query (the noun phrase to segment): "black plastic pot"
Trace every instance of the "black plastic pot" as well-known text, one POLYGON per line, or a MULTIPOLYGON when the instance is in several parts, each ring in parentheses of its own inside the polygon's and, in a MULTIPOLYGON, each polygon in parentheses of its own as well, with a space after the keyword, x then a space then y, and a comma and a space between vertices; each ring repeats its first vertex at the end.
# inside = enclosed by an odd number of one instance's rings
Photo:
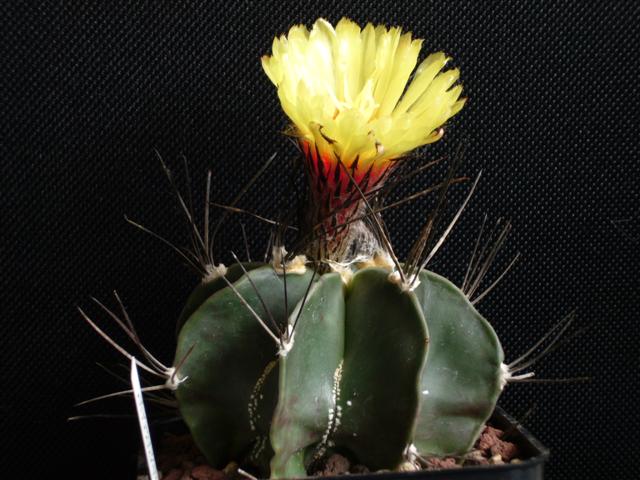
MULTIPOLYGON (((544 478, 544 465, 549 456, 548 450, 525 429, 499 407, 496 407, 490 422, 494 426, 504 431, 509 441, 515 443, 518 447, 524 460, 519 463, 481 466, 471 466, 457 469, 437 470, 425 470, 413 472, 391 472, 368 474, 351 474, 347 476, 325 477, 309 477, 321 480, 344 480, 348 479, 361 480, 415 480, 424 479, 477 480, 540 480, 544 478)), ((140 474, 146 473, 144 459, 141 452, 139 459, 140 474)))

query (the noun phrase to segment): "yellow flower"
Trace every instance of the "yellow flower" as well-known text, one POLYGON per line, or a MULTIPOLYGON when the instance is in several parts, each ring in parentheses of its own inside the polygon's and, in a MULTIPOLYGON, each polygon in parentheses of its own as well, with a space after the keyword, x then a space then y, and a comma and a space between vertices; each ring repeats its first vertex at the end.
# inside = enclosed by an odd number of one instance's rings
POLYGON ((369 24, 363 29, 344 17, 335 27, 322 19, 317 20, 310 31, 303 25, 292 27, 287 34, 274 39, 271 56, 264 56, 261 61, 266 74, 276 86, 283 109, 293 123, 292 132, 298 138, 306 159, 307 176, 310 183, 310 204, 304 220, 310 241, 306 250, 313 258, 342 262, 375 256, 381 249, 378 236, 372 232, 363 216, 367 212, 362 196, 378 190, 397 164, 394 160, 421 146, 438 140, 443 134, 442 125, 463 107, 465 100, 460 98, 462 87, 455 84, 459 76, 458 69, 443 71, 448 59, 443 52, 431 54, 416 67, 422 42, 396 27, 390 28, 369 24))
POLYGON ((415 69, 422 42, 397 27, 389 28, 369 24, 363 29, 349 19, 344 18, 334 27, 323 19, 316 20, 310 32, 302 25, 292 27, 287 34, 274 39, 271 56, 262 57, 262 65, 269 78, 276 86, 283 109, 293 123, 293 133, 298 136, 307 156, 311 153, 318 162, 317 153, 324 160, 327 173, 338 159, 349 168, 357 161, 355 172, 386 170, 392 159, 398 158, 416 148, 438 140, 443 134, 441 126, 464 106, 465 99, 459 99, 463 87, 454 85, 460 75, 457 69, 442 71, 449 59, 442 52, 431 54, 415 69))

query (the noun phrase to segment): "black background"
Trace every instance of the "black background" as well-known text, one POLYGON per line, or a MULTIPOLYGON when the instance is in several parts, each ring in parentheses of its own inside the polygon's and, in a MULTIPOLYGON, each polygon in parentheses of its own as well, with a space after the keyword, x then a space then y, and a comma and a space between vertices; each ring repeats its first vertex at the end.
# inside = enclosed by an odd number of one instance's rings
MULTIPOLYGON (((165 246, 124 223, 124 213, 182 245, 187 236, 154 153, 156 148, 179 175, 183 174, 179 154, 188 157, 198 205, 202 203, 206 169, 213 169, 214 199, 226 203, 274 151, 279 159, 240 205, 269 216, 282 204, 282 174, 296 151, 279 132, 286 125, 274 89, 261 70, 259 56, 269 52, 273 35, 323 15, 334 23, 345 14, 356 20, 401 25, 426 40, 422 52, 445 50, 460 68, 469 103, 447 131, 446 139, 424 152, 429 157, 451 152, 463 138, 468 145, 463 174, 484 171, 479 191, 432 268, 460 283, 482 215, 511 217, 516 228, 502 256, 502 266, 517 251, 523 252, 519 264, 480 307, 496 328, 509 360, 519 355, 573 307, 586 333, 550 356, 536 370, 540 378, 593 377, 589 384, 526 384, 509 386, 499 403, 520 418, 533 407, 524 424, 552 451, 548 478, 632 478, 638 463, 638 319, 639 226, 638 68, 639 8, 636 2, 454 2, 413 0, 405 2, 156 2, 124 4, 109 2, 2 2, 2 163, 2 286, 0 436, 3 476, 14 467, 28 475, 63 472, 69 478, 119 478, 140 438, 132 419, 65 421, 68 416, 90 413, 133 413, 131 400, 107 402, 91 409, 73 408, 75 403, 122 387, 94 363, 113 365, 121 360, 80 318, 74 307, 81 305, 114 331, 89 303, 91 294, 111 303, 111 291, 117 288, 149 349, 171 363, 174 321, 196 279, 165 246)), ((433 200, 426 199, 386 216, 397 250, 403 256, 433 200)), ((229 262, 229 249, 244 251, 237 217, 228 222, 216 247, 217 258, 229 262)), ((252 253, 259 256, 266 244, 266 227, 245 218, 252 253)), ((434 183, 441 173, 434 172, 419 184, 434 183)))

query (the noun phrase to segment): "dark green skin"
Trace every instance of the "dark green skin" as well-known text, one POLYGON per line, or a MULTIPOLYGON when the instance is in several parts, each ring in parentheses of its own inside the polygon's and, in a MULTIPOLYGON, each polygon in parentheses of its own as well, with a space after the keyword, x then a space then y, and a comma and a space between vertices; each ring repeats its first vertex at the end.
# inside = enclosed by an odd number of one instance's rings
POLYGON ((414 443, 421 455, 461 455, 470 450, 494 408, 501 391, 500 385, 501 365, 503 361, 503 351, 493 328, 477 311, 462 292, 448 280, 432 272, 422 271, 419 278, 420 283, 414 291, 426 319, 431 338, 430 346, 420 388, 422 401, 414 438, 414 443))
POLYGON ((428 345, 428 333, 424 318, 414 295, 401 290, 398 285, 388 280, 389 271, 381 268, 366 268, 356 273, 347 288, 346 303, 346 341, 340 400, 342 408, 342 420, 336 436, 336 444, 346 446, 363 463, 373 470, 396 468, 403 459, 403 451, 411 442, 419 401, 418 386, 428 345))
MULTIPOLYGON (((254 429, 250 429, 248 407, 253 388, 267 366, 277 358, 275 344, 228 286, 219 289, 195 311, 180 332, 176 363, 196 341, 198 345, 180 370, 180 376, 190 376, 176 390, 180 409, 199 447, 215 467, 231 460, 243 460, 258 439, 271 438, 254 461, 266 476, 270 458, 271 478, 305 477, 307 463, 329 446, 345 450, 372 469, 395 469, 403 460, 404 448, 413 443, 423 456, 465 453, 473 444, 499 396, 500 366, 504 355, 494 332, 457 287, 438 275, 423 270, 418 287, 409 293, 388 280, 389 270, 372 266, 357 271, 347 286, 336 272, 322 275, 312 287, 303 306, 301 301, 313 273, 286 276, 290 318, 285 319, 283 278, 267 265, 249 273, 278 322, 292 324, 300 313, 291 350, 272 369, 261 389, 263 396, 257 406, 254 429), (342 373, 336 390, 334 380, 339 365, 342 373)), ((267 318, 248 280, 243 275, 234 284, 263 320, 267 318)))
MULTIPOLYGON (((177 366, 193 346, 193 350, 179 369, 179 378, 187 378, 177 387, 176 394, 180 411, 198 446, 211 464, 217 467, 224 467, 228 461, 244 457, 260 437, 268 435, 272 416, 277 400, 277 367, 270 372, 262 389, 263 398, 257 404, 255 429, 250 428, 249 403, 255 385, 269 364, 277 359, 277 346, 231 289, 226 287, 217 291, 196 309, 182 328, 178 340, 175 362, 177 366)), ((269 266, 263 266, 248 273, 277 322, 283 326, 286 322, 283 278, 269 266)), ((289 274, 286 279, 289 312, 293 310, 304 294, 313 274, 308 271, 302 275, 289 274)), ((261 318, 268 319, 264 309, 246 275, 234 283, 235 287, 261 318)))
MULTIPOLYGON (((185 323, 197 309, 201 305, 212 295, 220 289, 227 287, 227 283, 223 278, 219 277, 209 281, 204 281, 195 288, 189 296, 176 324, 176 333, 178 334, 185 323)), ((264 265, 257 262, 248 262, 241 264, 233 264, 227 268, 227 272, 225 276, 227 280, 232 283, 244 275, 245 270, 249 271, 264 265)))
POLYGON ((327 427, 329 408, 335 408, 332 391, 335 372, 343 358, 345 329, 345 306, 343 281, 338 273, 329 273, 322 276, 312 289, 304 306, 299 305, 291 317, 295 319, 301 307, 302 311, 296 328, 292 350, 280 361, 279 401, 274 417, 271 432, 271 443, 276 453, 271 462, 271 476, 275 478, 294 478, 306 475, 304 460, 306 448, 319 442, 327 427))
POLYGON ((381 268, 367 268, 357 272, 346 288, 337 273, 324 275, 309 296, 299 321, 293 348, 283 361, 280 373, 280 398, 270 434, 275 454, 271 464, 271 477, 286 478, 305 476, 306 471, 303 459, 315 451, 320 453, 327 444, 316 445, 329 433, 325 439, 351 451, 353 455, 372 469, 393 469, 401 463, 403 451, 411 441, 419 400, 418 386, 427 347, 427 331, 420 307, 412 293, 402 291, 388 280, 389 271, 381 268), (339 385, 335 390, 335 371, 342 364, 339 385))

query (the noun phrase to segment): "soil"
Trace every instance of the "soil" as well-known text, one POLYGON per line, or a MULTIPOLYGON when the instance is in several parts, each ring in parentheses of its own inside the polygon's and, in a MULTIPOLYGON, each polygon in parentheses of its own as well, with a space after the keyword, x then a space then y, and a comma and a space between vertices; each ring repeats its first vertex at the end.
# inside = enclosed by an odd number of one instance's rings
MULTIPOLYGON (((189 434, 181 435, 166 434, 160 443, 157 462, 162 480, 247 480, 247 476, 239 474, 237 463, 232 462, 221 471, 208 466, 205 459, 195 446, 189 434)), ((487 425, 472 450, 462 457, 438 457, 420 458, 413 462, 405 462, 400 468, 405 471, 455 469, 470 466, 521 462, 517 445, 503 439, 505 431, 487 425)), ((312 469, 313 476, 331 476, 370 473, 365 466, 351 463, 346 457, 337 453, 332 453, 319 461, 312 469)), ((137 480, 148 480, 147 475, 140 475, 137 480)))

